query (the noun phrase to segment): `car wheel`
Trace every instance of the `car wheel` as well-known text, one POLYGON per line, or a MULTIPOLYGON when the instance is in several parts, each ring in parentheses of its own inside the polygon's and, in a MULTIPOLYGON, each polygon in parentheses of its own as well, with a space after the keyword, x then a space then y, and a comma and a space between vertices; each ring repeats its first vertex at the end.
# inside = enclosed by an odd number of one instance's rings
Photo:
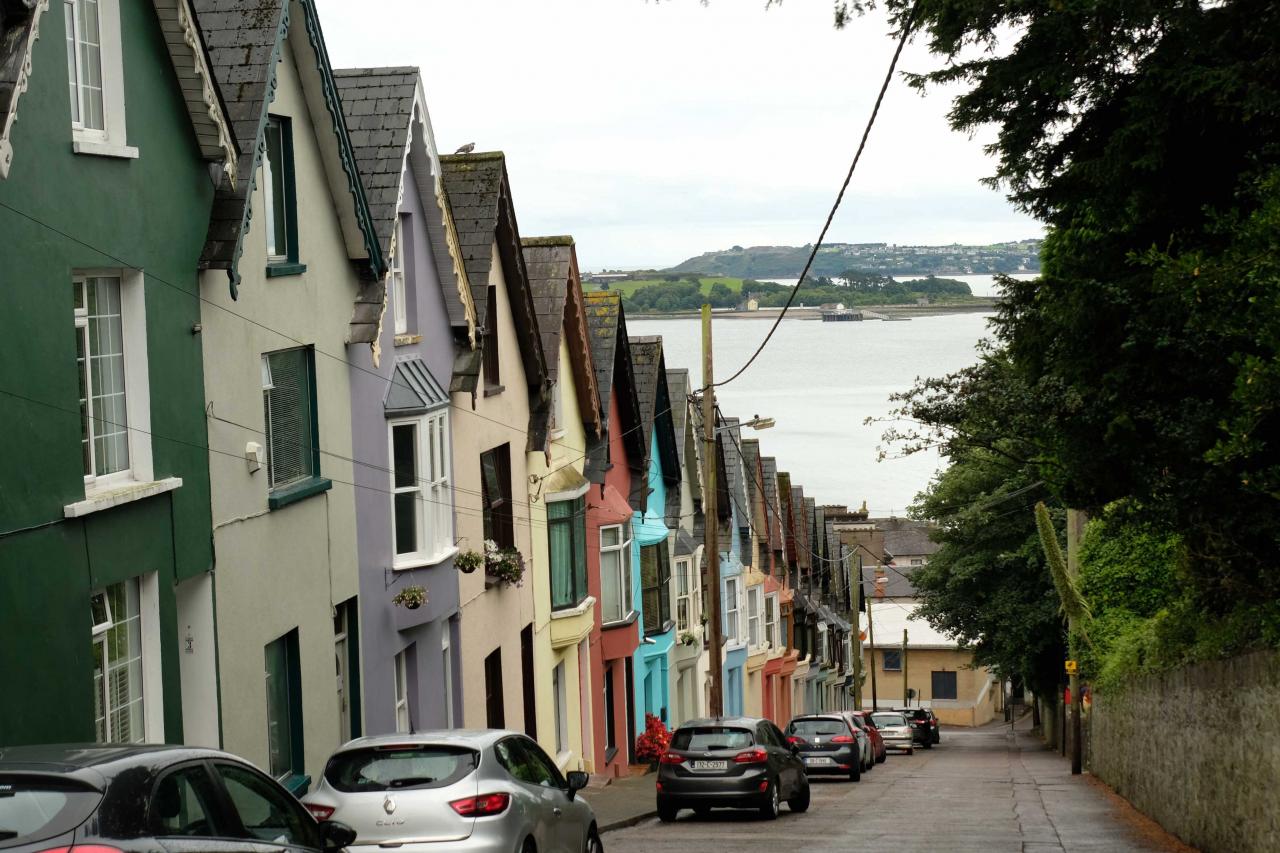
POLYGON ((876 757, 875 763, 879 764, 884 763, 887 759, 887 749, 885 751, 876 757))
POLYGON ((695 807, 694 811, 696 816, 701 819, 705 819, 709 816, 711 811, 710 807, 702 806, 700 807, 695 807))
POLYGON ((657 811, 658 817, 661 822, 668 823, 673 822, 676 818, 679 810, 678 807, 669 804, 661 803, 657 805, 657 811))
POLYGON ((922 746, 926 749, 931 749, 933 744, 931 739, 927 739, 922 746))
POLYGON ((788 805, 791 812, 796 813, 802 813, 808 810, 810 803, 810 788, 807 783, 800 793, 793 797, 788 801, 788 805))
POLYGON ((774 779, 769 782, 768 790, 766 793, 767 800, 760 806, 760 817, 765 820, 776 820, 779 815, 780 809, 780 796, 778 780, 774 779))
POLYGON ((914 747, 912 746, 913 747, 909 747, 906 749, 906 753, 909 757, 910 756, 914 755, 914 747))
POLYGON ((592 827, 589 831, 586 842, 585 853, 604 853, 604 849, 596 828, 592 827))
POLYGON ((536 844, 532 838, 527 838, 524 842, 521 849, 521 853, 536 853, 536 844))
POLYGON ((860 757, 858 762, 854 764, 849 774, 849 778, 851 782, 856 782, 860 781, 861 773, 862 770, 860 757))

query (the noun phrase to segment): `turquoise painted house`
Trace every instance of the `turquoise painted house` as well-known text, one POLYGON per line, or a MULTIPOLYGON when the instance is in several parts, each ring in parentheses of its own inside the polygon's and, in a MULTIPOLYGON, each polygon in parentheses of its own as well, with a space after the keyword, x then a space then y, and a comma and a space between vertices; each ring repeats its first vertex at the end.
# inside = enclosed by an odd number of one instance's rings
POLYGON ((630 337, 629 341, 645 446, 648 450, 647 489, 643 512, 635 512, 632 523, 633 565, 639 566, 639 572, 633 573, 633 600, 639 603, 640 616, 635 624, 641 641, 633 656, 634 688, 634 725, 637 733, 644 731, 646 714, 653 714, 666 722, 670 717, 670 658, 676 633, 672 610, 671 583, 671 543, 674 533, 666 524, 671 502, 678 507, 680 472, 670 397, 660 337, 630 337))

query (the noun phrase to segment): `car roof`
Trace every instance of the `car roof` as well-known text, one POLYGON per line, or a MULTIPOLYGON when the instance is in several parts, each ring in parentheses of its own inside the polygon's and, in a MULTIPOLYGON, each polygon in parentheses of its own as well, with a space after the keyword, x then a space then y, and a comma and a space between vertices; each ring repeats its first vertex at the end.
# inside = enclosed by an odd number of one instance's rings
POLYGON ((101 787, 105 780, 112 778, 125 770, 140 766, 153 767, 158 764, 167 765, 190 759, 213 758, 231 759, 243 763, 243 759, 220 750, 179 745, 149 744, 61 744, 0 747, 0 773, 14 773, 21 772, 71 776, 101 787))
POLYGON ((764 720, 760 718, 741 716, 721 716, 717 717, 697 718, 688 720, 678 726, 677 729, 696 727, 719 726, 732 726, 748 728, 753 727, 764 720))
POLYGON ((479 749, 489 747, 503 738, 512 736, 527 737, 522 732, 502 729, 437 729, 418 732, 368 736, 351 740, 335 751, 339 753, 355 750, 398 745, 411 745, 415 746, 430 745, 462 746, 479 749))

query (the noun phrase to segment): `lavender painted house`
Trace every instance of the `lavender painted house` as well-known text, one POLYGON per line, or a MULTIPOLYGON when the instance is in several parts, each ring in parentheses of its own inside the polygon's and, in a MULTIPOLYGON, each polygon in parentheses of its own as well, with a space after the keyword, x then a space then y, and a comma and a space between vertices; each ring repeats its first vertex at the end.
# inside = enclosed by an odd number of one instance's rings
POLYGON ((359 559, 360 625, 345 627, 361 643, 361 713, 365 735, 452 726, 461 720, 461 673, 459 669, 458 578, 455 569, 455 511, 449 387, 454 359, 454 336, 474 336, 475 315, 440 177, 440 164, 417 68, 337 69, 335 77, 377 235, 388 263, 388 275, 365 285, 350 325, 351 342, 370 344, 352 351, 352 428, 354 456, 371 464, 356 467, 357 538, 359 559), (415 609, 395 604, 392 597, 411 587, 424 587, 427 600, 415 609), (446 288, 460 300, 461 315, 452 322, 445 301, 446 288))

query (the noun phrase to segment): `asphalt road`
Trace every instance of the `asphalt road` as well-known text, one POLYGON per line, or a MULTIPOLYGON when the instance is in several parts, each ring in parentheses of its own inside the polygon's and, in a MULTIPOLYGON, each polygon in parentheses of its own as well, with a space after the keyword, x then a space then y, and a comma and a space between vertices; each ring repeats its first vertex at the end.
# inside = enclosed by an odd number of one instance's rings
POLYGON ((1120 853, 1187 850, 1089 776, 1071 777, 1068 762, 1023 734, 1012 735, 1007 726, 995 725, 976 730, 944 729, 941 745, 908 756, 892 754, 859 782, 813 780, 813 802, 807 814, 793 815, 785 807, 779 820, 767 823, 746 812, 716 811, 703 820, 686 811, 671 825, 653 819, 603 836, 608 853, 744 851, 815 853, 910 853, 914 851, 972 851, 976 853, 1056 853, 1060 851, 1120 853))

